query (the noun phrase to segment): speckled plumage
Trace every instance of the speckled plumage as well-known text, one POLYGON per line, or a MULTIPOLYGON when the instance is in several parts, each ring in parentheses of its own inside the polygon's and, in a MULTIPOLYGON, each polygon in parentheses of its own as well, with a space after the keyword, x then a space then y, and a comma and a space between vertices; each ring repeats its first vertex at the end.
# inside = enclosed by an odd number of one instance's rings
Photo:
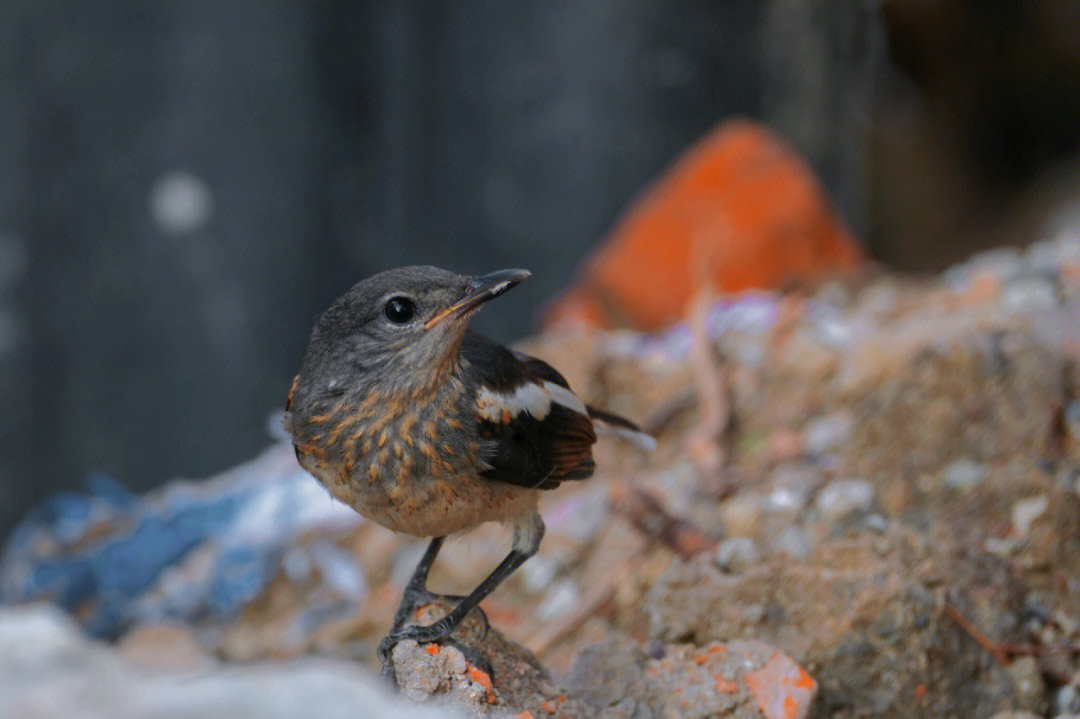
POLYGON ((430 267, 408 267, 381 273, 359 283, 332 304, 316 323, 302 364, 288 395, 285 422, 301 464, 337 498, 372 520, 395 531, 434 538, 408 586, 389 636, 379 646, 384 662, 393 644, 407 637, 426 642, 441 639, 501 581, 537 551, 544 525, 536 509, 540 490, 554 489, 563 481, 588 478, 595 468, 590 450, 596 439, 592 421, 619 423, 624 431, 640 433, 628 421, 587 408, 557 371, 540 360, 500 346, 466 329, 469 318, 481 305, 529 276, 524 270, 510 270, 473 278, 430 267), (444 619, 429 627, 404 627, 410 607, 427 596, 426 577, 444 536, 490 521, 505 521, 515 529, 511 551, 499 566, 444 619))

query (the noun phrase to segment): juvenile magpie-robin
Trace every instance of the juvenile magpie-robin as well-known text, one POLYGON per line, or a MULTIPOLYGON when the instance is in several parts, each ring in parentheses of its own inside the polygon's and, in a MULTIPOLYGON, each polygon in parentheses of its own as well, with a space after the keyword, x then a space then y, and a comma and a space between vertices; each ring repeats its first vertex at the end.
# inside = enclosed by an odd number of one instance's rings
POLYGON ((473 278, 433 267, 412 266, 379 273, 355 285, 324 312, 313 329, 305 357, 287 398, 285 423, 300 463, 336 497, 375 522, 398 532, 433 538, 408 584, 388 635, 380 642, 378 653, 385 666, 394 645, 405 638, 425 642, 443 641, 472 609, 537 551, 545 529, 537 508, 540 491, 557 488, 562 481, 587 479, 594 471, 591 447, 603 430, 649 447, 654 441, 627 420, 585 405, 571 390, 564 378, 547 363, 495 343, 467 329, 469 318, 487 301, 502 294, 529 276, 526 270, 506 270, 473 278), (460 598, 445 617, 428 626, 405 626, 413 611, 433 596, 426 588, 427 576, 446 536, 488 521, 508 522, 513 528, 512 550, 472 592, 460 598))

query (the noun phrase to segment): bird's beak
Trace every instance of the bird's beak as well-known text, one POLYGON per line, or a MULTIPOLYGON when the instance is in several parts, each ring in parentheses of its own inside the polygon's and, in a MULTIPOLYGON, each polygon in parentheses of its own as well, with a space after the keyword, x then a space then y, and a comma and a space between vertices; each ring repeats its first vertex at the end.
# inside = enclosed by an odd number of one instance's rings
POLYGON ((427 331, 447 318, 465 318, 482 304, 504 293, 530 276, 531 272, 521 269, 512 269, 499 271, 470 279, 466 286, 466 293, 462 298, 427 321, 424 326, 427 331))

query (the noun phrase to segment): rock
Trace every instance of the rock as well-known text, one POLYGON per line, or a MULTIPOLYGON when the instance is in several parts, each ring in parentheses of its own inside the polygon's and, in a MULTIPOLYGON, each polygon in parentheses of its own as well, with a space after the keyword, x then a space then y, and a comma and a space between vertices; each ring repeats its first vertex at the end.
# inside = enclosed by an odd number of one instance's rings
POLYGON ((986 470, 984 466, 966 458, 960 458, 947 465, 942 472, 942 482, 945 487, 958 491, 969 491, 978 485, 986 476, 986 470))
POLYGON ((721 515, 726 533, 733 536, 754 536, 760 531, 764 500, 759 495, 747 493, 733 497, 724 503, 721 511, 721 515))
POLYGON ((760 557, 760 553, 755 542, 751 539, 746 537, 731 537, 720 542, 714 555, 714 560, 719 567, 728 572, 737 572, 758 561, 760 557))
POLYGON ((818 495, 815 504, 816 508, 830 521, 835 521, 854 513, 863 513, 869 511, 873 504, 875 492, 873 485, 863 480, 834 480, 825 486, 818 495))
MULTIPOLYGON (((485 625, 477 612, 470 613, 454 633, 454 638, 484 657, 491 664, 492 676, 467 662, 461 651, 451 646, 418 645, 414 642, 402 642, 393 650, 392 661, 399 685, 411 700, 466 709, 469 713, 506 712, 512 713, 529 712, 535 717, 547 716, 543 707, 558 703, 559 715, 571 719, 594 716, 582 700, 571 697, 553 681, 547 671, 527 649, 506 639, 496 628, 485 625)), ((449 605, 433 603, 419 609, 418 620, 426 624, 445 616, 449 605)))
POLYGON ((1049 504, 1049 498, 1044 494, 1022 499, 1013 504, 1011 513, 1013 529, 1021 536, 1027 536, 1033 522, 1046 511, 1049 504))
POLYGON ((1014 658, 1008 668, 1016 693, 1016 708, 1041 713, 1046 709, 1048 704, 1045 684, 1037 660, 1032 656, 1014 658))
POLYGON ((853 420, 849 412, 838 412, 818 418, 810 422, 803 431, 803 438, 806 452, 812 455, 821 455, 842 445, 847 441, 852 432, 853 420))
POLYGON ((473 667, 471 672, 466 659, 458 649, 448 646, 430 645, 422 647, 412 640, 398 643, 392 654, 398 684, 405 697, 417 702, 436 697, 444 704, 472 713, 486 713, 490 707, 498 702, 498 696, 492 688, 490 677, 473 667))
POLYGON ((804 717, 808 715, 817 692, 817 684, 808 673, 775 647, 756 641, 734 641, 697 647, 683 644, 662 647, 663 657, 650 659, 629 639, 614 638, 584 650, 569 673, 568 683, 602 716, 651 717, 670 719, 703 719, 717 716, 755 718, 804 717))
MULTIPOLYGON (((774 650, 765 665, 745 675, 744 680, 766 719, 796 719, 808 716, 818 690, 817 682, 801 667, 788 657, 778 650, 774 650)), ((744 666, 747 662, 743 660, 739 663, 744 666)), ((716 687, 720 689, 719 679, 716 687)))
POLYGON ((616 634, 603 641, 585 648, 577 655, 566 679, 567 689, 587 703, 597 712, 618 709, 627 716, 641 717, 643 711, 651 712, 638 694, 646 679, 645 672, 646 655, 635 641, 623 635, 616 634))
POLYGON ((730 120, 695 144, 642 196, 585 264, 575 285, 548 308, 544 319, 545 325, 580 324, 607 326, 617 323, 653 330, 681 319, 688 304, 704 283, 725 294, 755 288, 779 288, 789 282, 814 280, 829 274, 852 274, 864 266, 864 253, 833 207, 811 168, 790 145, 762 126, 746 120, 730 120))
POLYGON ((1016 313, 1031 313, 1050 309, 1056 307, 1060 302, 1060 294, 1055 284, 1046 278, 1037 276, 1028 276, 1015 279, 1006 284, 1001 296, 1001 305, 1007 312, 1016 313))
POLYGON ((970 328, 958 336, 954 330, 943 330, 915 352, 905 366, 860 399, 852 437, 845 450, 853 472, 874 482, 900 477, 914 479, 925 473, 935 473, 955 456, 958 448, 963 448, 965 456, 977 463, 1001 460, 1047 450, 1052 446, 1056 416, 1064 393, 1062 360, 1021 330, 994 332, 970 328))
POLYGON ((941 611, 937 596, 944 595, 983 632, 1001 642, 1020 641, 1021 591, 1006 566, 989 556, 941 542, 928 543, 910 530, 891 528, 884 534, 824 542, 801 561, 775 555, 737 574, 723 573, 706 556, 675 565, 653 585, 644 602, 650 621, 650 634, 657 642, 690 642, 700 646, 734 637, 750 636, 779 648, 811 673, 820 686, 818 713, 860 717, 914 714, 926 716, 984 715, 1028 703, 1007 670, 941 611), (761 602, 764 610, 753 616, 744 609, 761 602))

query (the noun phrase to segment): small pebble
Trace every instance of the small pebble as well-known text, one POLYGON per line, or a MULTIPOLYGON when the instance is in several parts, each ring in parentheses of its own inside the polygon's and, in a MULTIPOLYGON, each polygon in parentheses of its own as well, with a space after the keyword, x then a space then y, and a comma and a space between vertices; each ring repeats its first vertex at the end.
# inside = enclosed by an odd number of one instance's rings
POLYGON ((984 466, 967 458, 960 458, 947 465, 942 472, 942 481, 946 488, 959 491, 970 491, 984 480, 987 473, 984 466))
POLYGON ((1016 691, 1016 698, 1022 707, 1031 710, 1036 709, 1044 697, 1046 688, 1036 658, 1031 656, 1016 657, 1007 669, 1016 691))
POLYGON ((1067 684, 1057 691, 1054 698, 1054 709, 1057 716, 1073 716, 1080 715, 1080 693, 1075 686, 1067 684))
POLYGON ((837 520, 855 512, 864 512, 869 510, 873 503, 875 491, 873 485, 864 480, 846 479, 848 480, 834 480, 825 486, 817 497, 816 504, 817 509, 828 519, 837 520))
POLYGON ((774 537, 771 546, 776 551, 783 552, 796 559, 806 558, 812 547, 812 542, 804 531, 798 526, 790 525, 780 530, 774 537))
POLYGON ((1059 305, 1060 301, 1059 291, 1054 283, 1045 277, 1035 276, 1028 276, 1013 280, 1004 287, 1001 298, 1001 305, 1007 312, 1021 314, 1028 314, 1053 308, 1059 305))
POLYGON ((1049 505, 1049 499, 1045 494, 1019 500, 1013 505, 1011 514, 1013 527, 1019 535, 1026 536, 1035 520, 1045 512, 1049 505))
POLYGON ((836 308, 815 302, 811 307, 808 319, 814 340, 824 347, 833 350, 843 350, 849 348, 854 342, 855 334, 851 325, 836 308))
POLYGON ((755 536, 760 530, 760 522, 763 502, 761 497, 748 493, 735 496, 725 502, 721 511, 721 516, 726 533, 730 536, 755 536))
POLYGON ((756 543, 748 537, 732 537, 722 541, 715 552, 714 561, 717 566, 728 572, 738 572, 757 562, 761 556, 756 543))
POLYGON ((881 515, 876 513, 872 513, 867 516, 864 521, 867 528, 878 533, 883 533, 888 529, 889 523, 887 519, 881 515))
POLYGON ((1017 271, 1021 259, 1019 250, 1011 247, 1004 247, 977 254, 963 263, 950 268, 941 275, 942 283, 956 291, 961 292, 966 290, 970 282, 975 276, 988 273, 999 277, 1004 280, 1010 279, 1017 271))
POLYGON ((839 447, 848 441, 852 433, 854 422, 852 415, 847 412, 835 412, 813 420, 808 423, 803 432, 803 439, 806 452, 811 455, 820 455, 839 447))
POLYGON ((788 512, 795 513, 801 511, 805 507, 811 492, 819 482, 819 473, 806 464, 800 463, 782 465, 774 473, 772 479, 773 488, 766 498, 766 508, 773 512, 788 512))

